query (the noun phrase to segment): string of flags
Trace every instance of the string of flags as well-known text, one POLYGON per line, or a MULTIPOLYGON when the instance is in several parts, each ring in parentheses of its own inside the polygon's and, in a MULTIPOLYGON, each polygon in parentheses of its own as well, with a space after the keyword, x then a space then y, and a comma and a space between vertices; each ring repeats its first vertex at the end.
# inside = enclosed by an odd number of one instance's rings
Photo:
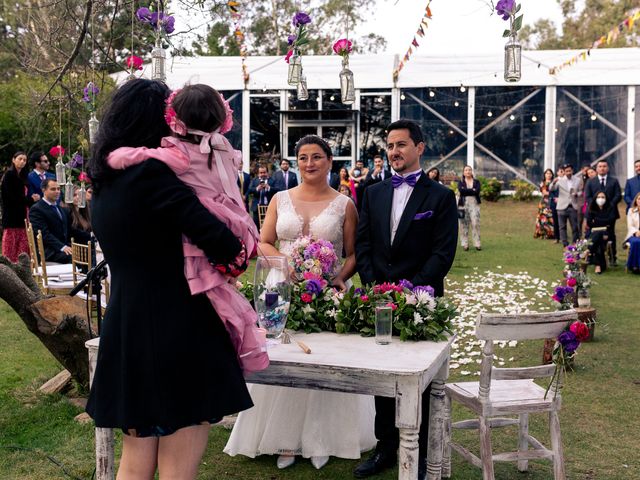
POLYGON ((249 75, 246 63, 247 51, 244 32, 243 34, 240 23, 242 16, 240 11, 241 3, 239 0, 229 0, 227 3, 230 15, 234 23, 233 30, 234 37, 239 47, 242 65, 242 75, 245 86, 248 84, 250 76, 249 75))
POLYGON ((428 27, 428 20, 432 20, 432 13, 430 8, 431 0, 429 0, 426 7, 425 12, 411 43, 406 53, 403 58, 396 67, 393 72, 393 78, 394 84, 397 80, 400 72, 404 66, 410 59, 411 55, 418 49, 419 45, 417 37, 423 38, 425 35, 425 31, 428 27))
POLYGON ((595 41, 590 48, 579 53, 570 59, 560 64, 549 69, 549 74, 554 75, 564 68, 571 66, 581 61, 586 61, 592 50, 604 45, 609 45, 613 42, 626 30, 631 31, 636 21, 640 20, 640 9, 635 9, 620 23, 611 29, 607 34, 602 36, 595 41))

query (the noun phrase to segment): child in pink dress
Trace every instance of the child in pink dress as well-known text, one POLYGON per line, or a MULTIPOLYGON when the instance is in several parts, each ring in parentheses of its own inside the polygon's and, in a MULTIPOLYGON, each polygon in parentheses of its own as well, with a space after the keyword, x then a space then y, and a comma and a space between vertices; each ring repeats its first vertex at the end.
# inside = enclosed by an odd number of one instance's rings
POLYGON ((243 244, 243 252, 233 265, 225 266, 212 266, 203 252, 183 236, 183 247, 185 258, 185 274, 192 294, 205 293, 224 324, 236 349, 241 367, 246 373, 265 369, 269 363, 264 341, 256 333, 257 315, 247 300, 230 282, 244 271, 249 258, 255 256, 259 237, 255 224, 245 209, 237 182, 237 173, 241 163, 241 153, 234 149, 222 134, 230 130, 233 123, 232 112, 228 104, 217 91, 207 85, 197 84, 174 91, 168 99, 165 118, 175 136, 162 138, 161 147, 156 149, 123 147, 115 150, 108 157, 109 166, 115 169, 123 169, 140 163, 152 157, 167 164, 181 181, 193 188, 201 203, 233 232, 243 244))

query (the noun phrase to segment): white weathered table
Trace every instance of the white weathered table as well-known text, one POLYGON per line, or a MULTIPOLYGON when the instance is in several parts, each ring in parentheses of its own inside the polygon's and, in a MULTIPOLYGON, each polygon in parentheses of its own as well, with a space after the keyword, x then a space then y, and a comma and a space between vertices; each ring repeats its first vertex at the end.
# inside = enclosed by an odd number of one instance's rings
MULTIPOLYGON (((251 383, 364 394, 396 398, 396 425, 400 431, 399 468, 399 480, 415 480, 418 475, 418 440, 421 412, 422 394, 428 385, 432 382, 427 467, 427 479, 432 480, 441 478, 444 418, 444 383, 448 375, 449 350, 454 338, 443 342, 402 342, 396 337, 390 345, 377 345, 372 337, 365 338, 354 334, 344 335, 325 332, 310 334, 297 334, 296 338, 305 342, 312 350, 312 354, 306 355, 295 343, 276 345, 269 349, 270 365, 268 369, 250 376, 246 380, 251 383)), ((96 429, 97 480, 109 480, 113 479, 113 433, 107 429, 96 429)), ((95 367, 99 338, 88 341, 91 376, 95 367)))

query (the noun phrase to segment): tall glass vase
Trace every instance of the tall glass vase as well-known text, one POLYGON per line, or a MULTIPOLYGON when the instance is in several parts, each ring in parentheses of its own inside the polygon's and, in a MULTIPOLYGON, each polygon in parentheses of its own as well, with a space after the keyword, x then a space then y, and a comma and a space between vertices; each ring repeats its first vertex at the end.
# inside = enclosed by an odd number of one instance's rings
POLYGON ((297 86, 300 81, 302 74, 302 69, 301 56, 294 49, 294 52, 289 59, 288 80, 289 85, 293 86, 297 86))
POLYGON ((289 268, 286 257, 272 256, 262 256, 257 258, 254 280, 254 303, 258 317, 259 326, 267 331, 267 338, 277 339, 281 336, 286 325, 287 317, 290 305, 291 293, 291 285, 289 279, 289 268))
POLYGON ((66 166, 62 161, 62 157, 58 157, 58 161, 55 166, 56 178, 56 182, 61 186, 63 186, 66 182, 66 166))
POLYGON ((342 65, 343 67, 339 75, 340 79, 341 93, 341 100, 343 104, 350 104, 354 103, 355 99, 355 92, 354 77, 353 73, 349 68, 349 61, 347 56, 343 57, 342 65))
POLYGON ((86 208, 86 193, 85 183, 83 182, 82 181, 80 189, 78 191, 78 205, 77 203, 78 208, 86 208))
POLYGON ((306 79, 306 75, 301 75, 300 80, 297 86, 297 99, 301 101, 303 101, 308 100, 309 96, 306 79))
POLYGON ((95 112, 92 112, 90 118, 88 122, 89 132, 89 140, 91 144, 94 144, 96 140, 99 127, 100 123, 96 116, 95 112))
POLYGON ((74 199, 74 192, 75 188, 71 180, 71 176, 67 176, 67 181, 64 186, 64 202, 68 204, 69 204, 73 203, 74 199))
POLYGON ((521 66, 521 52, 522 48, 515 34, 510 36, 505 46, 504 71, 504 79, 508 82, 516 82, 520 80, 522 75, 521 66))
POLYGON ((166 81, 166 51, 162 48, 161 41, 157 39, 154 47, 151 52, 152 60, 152 73, 151 78, 154 80, 166 81))

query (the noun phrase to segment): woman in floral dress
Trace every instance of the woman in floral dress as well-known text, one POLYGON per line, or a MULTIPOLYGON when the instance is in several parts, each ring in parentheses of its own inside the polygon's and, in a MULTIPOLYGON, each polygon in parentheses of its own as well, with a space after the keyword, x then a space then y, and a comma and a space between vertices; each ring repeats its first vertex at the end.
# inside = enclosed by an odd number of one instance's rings
POLYGON ((542 197, 538 205, 538 210, 536 220, 534 238, 553 239, 554 237, 554 229, 552 209, 551 208, 549 194, 549 187, 554 177, 554 173, 550 168, 544 171, 544 179, 540 185, 540 189, 542 197))

